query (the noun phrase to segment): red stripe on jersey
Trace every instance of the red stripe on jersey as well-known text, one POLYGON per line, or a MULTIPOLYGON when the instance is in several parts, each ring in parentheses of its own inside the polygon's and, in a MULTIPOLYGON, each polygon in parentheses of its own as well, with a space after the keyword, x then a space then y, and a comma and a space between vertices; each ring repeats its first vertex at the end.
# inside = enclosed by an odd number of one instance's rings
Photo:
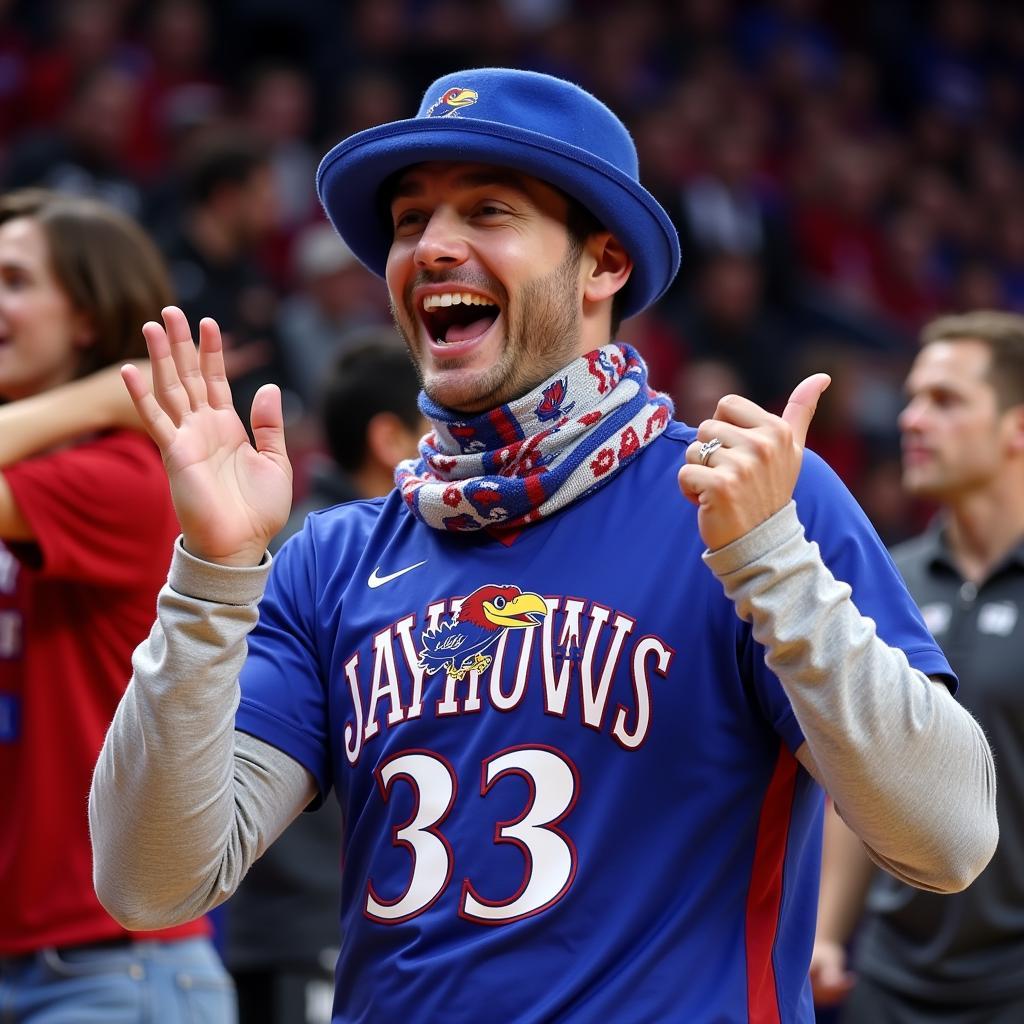
POLYGON ((777 931, 782 898, 784 862, 797 774, 797 762, 786 746, 782 745, 762 807, 758 828, 754 859, 746 909, 746 934, 748 1017, 750 1024, 781 1024, 777 998, 775 974, 772 957, 777 931))

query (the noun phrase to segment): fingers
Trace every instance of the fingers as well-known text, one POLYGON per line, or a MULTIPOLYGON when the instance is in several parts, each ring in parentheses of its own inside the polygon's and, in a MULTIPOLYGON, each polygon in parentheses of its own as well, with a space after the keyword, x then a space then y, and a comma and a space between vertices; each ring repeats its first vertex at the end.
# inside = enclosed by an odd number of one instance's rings
POLYGON ((181 309, 171 306, 162 311, 163 324, 152 321, 142 326, 152 364, 153 390, 156 400, 175 424, 180 424, 186 414, 210 404, 219 409, 232 407, 231 394, 225 369, 221 333, 216 321, 205 317, 200 323, 200 340, 198 354, 187 319, 181 309))
POLYGON ((748 428, 744 428, 719 420, 705 420, 700 424, 696 439, 686 449, 686 461, 691 464, 710 466, 716 465, 716 454, 727 448, 735 448, 742 445, 748 433, 748 428), (702 459, 706 444, 717 439, 722 445, 716 447, 708 458, 702 459))
POLYGON ((831 383, 831 378, 825 373, 816 373, 802 380, 792 392, 781 417, 776 417, 754 402, 739 395, 727 395, 718 401, 714 418, 703 422, 698 430, 698 441, 705 441, 718 436, 724 445, 734 447, 740 443, 740 436, 733 428, 749 429, 768 426, 781 420, 789 426, 794 443, 800 448, 804 447, 808 430, 816 410, 819 398, 831 383))
POLYGON ((816 410, 819 398, 831 383, 831 379, 827 374, 817 373, 806 378, 798 384, 792 393, 785 409, 782 414, 782 419, 789 424, 793 431, 794 441, 802 448, 805 443, 808 430, 816 410))
POLYGON ((722 397, 717 404, 713 420, 731 423, 740 427, 751 428, 767 424, 776 418, 770 413, 755 402, 740 395, 732 394, 722 397))
POLYGON ((162 451, 166 450, 175 439, 175 426, 173 422, 157 401, 147 380, 137 367, 131 364, 127 364, 121 368, 121 375, 141 420, 152 439, 162 451))
POLYGON ((223 344, 223 340, 219 326, 213 318, 203 318, 200 322, 199 362, 200 370, 205 381, 207 397, 210 405, 219 409, 232 407, 232 397, 225 367, 223 344))
POLYGON ((162 316, 169 341, 171 357, 180 382, 189 399, 189 407, 193 410, 207 404, 207 387, 202 375, 190 326, 184 313, 179 307, 169 306, 162 310, 162 316))
POLYGON ((742 396, 727 395, 718 402, 714 418, 701 423, 696 438, 687 448, 686 459, 677 476, 683 496, 698 507, 698 529, 709 550, 717 550, 742 536, 784 507, 792 498, 803 460, 803 445, 820 396, 831 381, 827 374, 814 374, 803 381, 793 390, 783 416, 776 416, 742 396))
POLYGON ((277 385, 265 384, 257 392, 253 400, 250 420, 256 449, 261 454, 269 455, 280 461, 287 463, 281 391, 277 385))
POLYGON ((153 393, 157 402, 175 424, 179 424, 189 410, 189 398, 180 381, 171 353, 169 340, 165 327, 153 320, 143 325, 142 332, 146 341, 152 367, 153 393))
POLYGON ((699 462, 695 464, 685 464, 678 472, 677 479, 681 492, 686 499, 696 506, 701 505, 701 496, 707 492, 712 483, 712 467, 701 466, 699 462))

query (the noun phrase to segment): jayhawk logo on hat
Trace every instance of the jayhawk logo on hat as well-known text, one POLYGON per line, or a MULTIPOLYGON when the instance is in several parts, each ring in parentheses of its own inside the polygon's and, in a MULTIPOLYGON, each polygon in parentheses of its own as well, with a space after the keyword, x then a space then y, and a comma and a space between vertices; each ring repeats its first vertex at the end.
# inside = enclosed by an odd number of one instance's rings
POLYGON ((469 106, 477 102, 478 93, 471 89, 454 87, 447 90, 426 112, 426 117, 442 117, 457 116, 459 108, 469 106))

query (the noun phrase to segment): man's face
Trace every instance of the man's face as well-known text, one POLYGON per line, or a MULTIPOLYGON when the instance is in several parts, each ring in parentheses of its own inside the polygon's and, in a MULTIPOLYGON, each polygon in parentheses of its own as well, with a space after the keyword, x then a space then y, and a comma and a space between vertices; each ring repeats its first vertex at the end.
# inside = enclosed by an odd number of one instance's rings
POLYGON ((996 392, 988 377, 991 356, 987 345, 977 340, 968 339, 928 343, 916 357, 905 385, 908 401, 898 420, 901 431, 904 487, 912 494, 947 502, 985 487, 1003 472, 1012 426, 1010 414, 999 410, 996 392))
POLYGON ((466 413, 492 409, 526 393, 582 353, 582 285, 580 251, 571 241, 566 225, 568 202, 557 190, 525 174, 480 164, 437 162, 413 166, 399 178, 390 203, 394 232, 386 272, 395 320, 417 363, 426 393, 440 404, 466 413))

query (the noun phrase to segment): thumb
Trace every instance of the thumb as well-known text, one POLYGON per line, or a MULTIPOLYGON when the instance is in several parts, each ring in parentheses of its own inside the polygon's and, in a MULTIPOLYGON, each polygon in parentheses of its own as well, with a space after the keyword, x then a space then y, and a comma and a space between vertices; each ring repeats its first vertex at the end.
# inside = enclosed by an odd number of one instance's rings
POLYGON ((250 419, 256 450, 261 454, 269 455, 277 461, 287 462, 282 405, 282 395, 279 387, 274 384, 265 384, 259 388, 253 400, 250 419))
POLYGON ((793 391, 782 414, 782 419, 789 424, 793 431, 795 442, 802 448, 805 443, 808 430, 816 409, 819 398, 831 383, 831 377, 824 373, 816 373, 802 380, 793 391))

